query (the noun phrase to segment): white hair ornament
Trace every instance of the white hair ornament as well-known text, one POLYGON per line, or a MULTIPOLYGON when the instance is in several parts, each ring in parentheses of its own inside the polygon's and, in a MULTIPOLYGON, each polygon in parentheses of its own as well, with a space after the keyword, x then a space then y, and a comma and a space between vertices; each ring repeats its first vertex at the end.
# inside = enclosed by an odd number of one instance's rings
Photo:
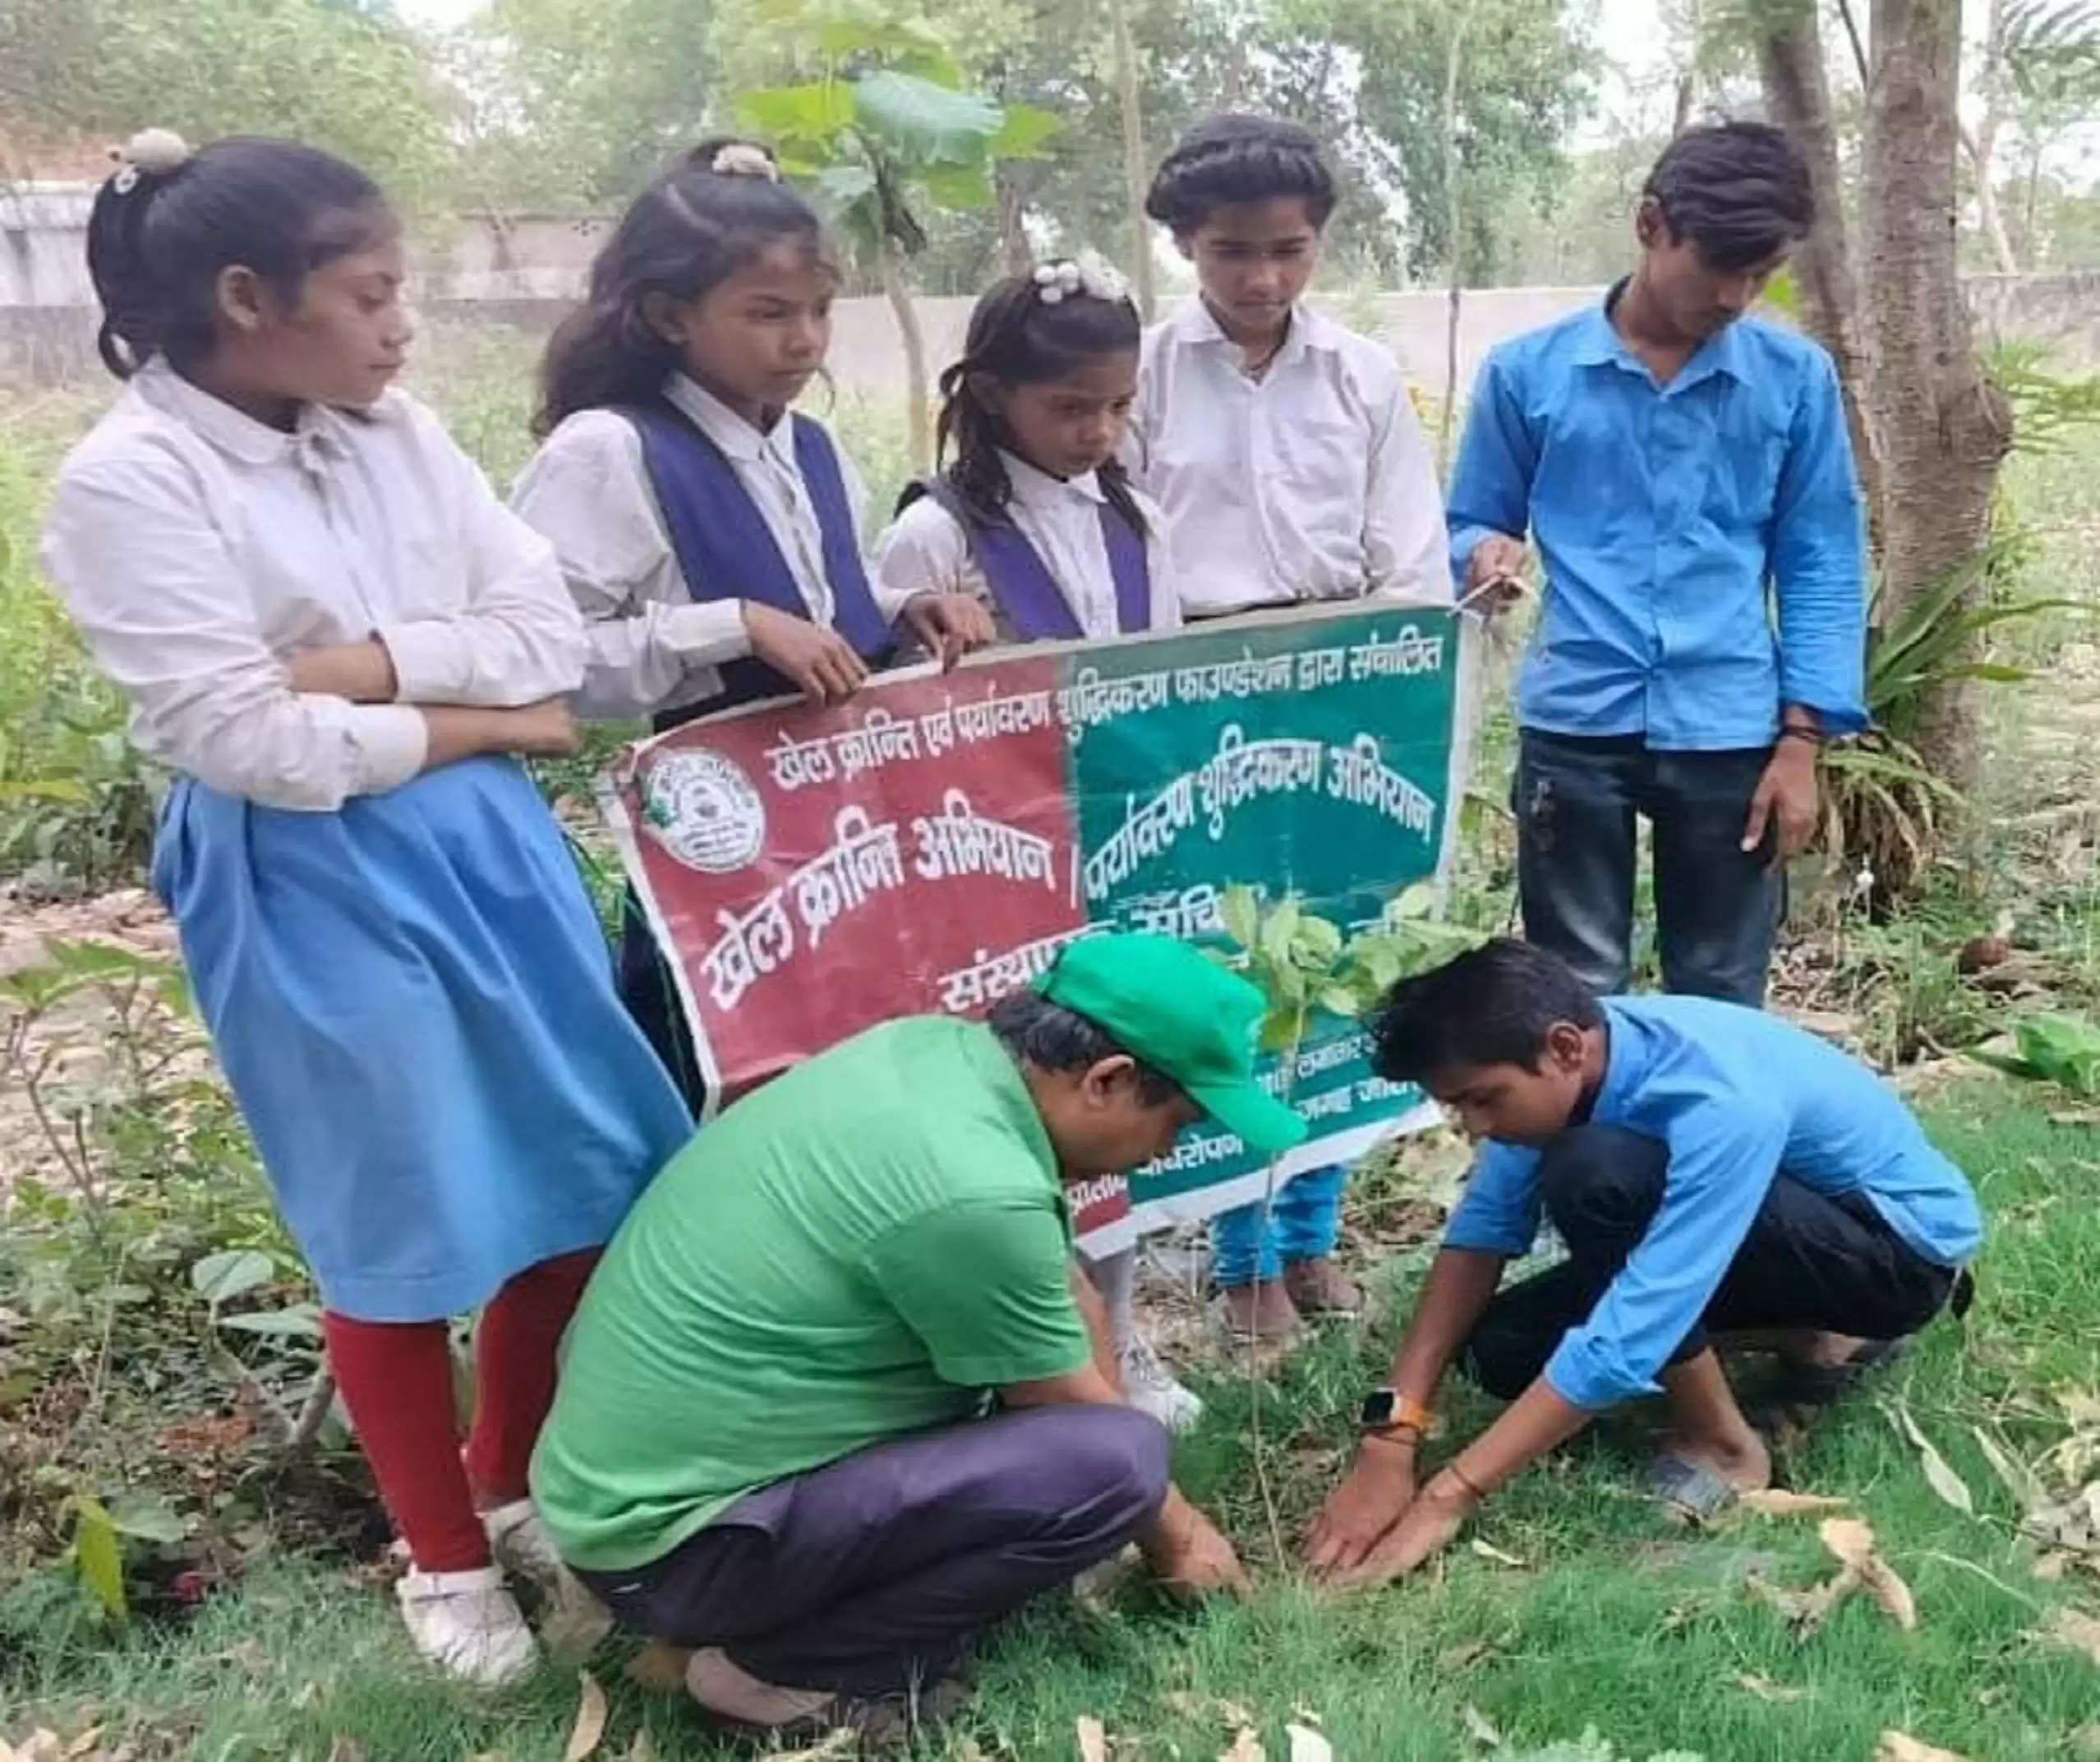
POLYGON ((1042 265, 1033 272, 1038 299, 1045 305, 1055 306, 1081 294, 1110 303, 1127 301, 1130 297, 1129 285, 1119 271, 1097 252, 1089 249, 1075 258, 1042 265))
POLYGON ((113 156, 120 163, 111 184, 117 195, 127 195, 136 187, 142 174, 165 177, 181 168, 191 157, 191 150, 178 134, 163 128, 149 128, 135 134, 123 146, 113 150, 113 156))
POLYGON ((710 164, 710 170, 716 175, 757 178, 772 182, 780 182, 780 169, 766 150, 752 142, 730 142, 719 148, 710 164))

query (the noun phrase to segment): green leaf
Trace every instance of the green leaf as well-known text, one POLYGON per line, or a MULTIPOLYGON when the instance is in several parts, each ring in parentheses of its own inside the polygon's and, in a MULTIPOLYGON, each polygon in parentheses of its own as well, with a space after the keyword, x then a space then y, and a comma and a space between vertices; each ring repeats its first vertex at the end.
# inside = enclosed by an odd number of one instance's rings
POLYGON ((122 1626, 128 1619, 128 1610, 123 1578, 121 1543, 108 1511, 95 1498, 77 1493, 68 1501, 76 1519, 71 1553, 80 1579, 113 1622, 122 1626))
POLYGON ((1334 1015, 1353 1019, 1361 1014, 1363 1000, 1360 992, 1352 983, 1332 982, 1320 988, 1315 1000, 1320 1008, 1334 1015))
POLYGON ((1302 909, 1296 896, 1287 896, 1269 909, 1260 927, 1257 941, 1260 950, 1279 967, 1287 965, 1302 909))
POLYGON ((735 109, 741 127, 775 142, 816 145, 830 143, 852 122, 854 113, 854 89, 844 81, 827 81, 795 86, 762 89, 739 94, 735 109))
POLYGON ((1308 1019, 1307 1010, 1301 1005, 1273 1010, 1264 1021, 1258 1042, 1260 1050, 1272 1054, 1291 1051, 1304 1039, 1308 1019))
POLYGON ((275 1277, 275 1266, 269 1256, 253 1249, 219 1252, 203 1257, 192 1266, 190 1277, 193 1288, 214 1309, 233 1299, 269 1284, 275 1277))
POLYGON ((820 172, 813 180, 813 193, 819 206, 836 219, 875 195, 878 183, 874 172, 864 164, 848 163, 831 166, 820 172))
POLYGON ((1221 903, 1221 918, 1227 934, 1243 948, 1251 949, 1257 941, 1260 914, 1258 899, 1252 888, 1236 883, 1225 889, 1221 903))
POLYGON ((266 1337, 320 1340, 323 1336, 318 1307, 309 1304, 292 1306, 280 1310, 236 1314, 218 1318, 218 1325, 227 1329, 266 1337))
POLYGON ((1428 918, 1434 913, 1438 898, 1434 883, 1422 881, 1414 883, 1407 887, 1389 903, 1385 914, 1389 920, 1402 922, 1428 918))
POLYGON ((111 1498, 107 1507, 108 1520, 117 1534, 163 1545, 172 1545, 183 1541, 188 1534, 188 1524, 164 1501, 145 1494, 122 1493, 111 1498))
POLYGON ((911 74, 886 71, 868 75, 852 83, 854 120, 914 166, 981 163, 1004 123, 1002 107, 983 94, 954 90, 911 74))
POLYGON ((1042 159, 1043 146, 1063 127, 1063 119, 1048 110, 1025 104, 1006 104, 1002 125, 988 145, 992 158, 1001 160, 1042 159))
POLYGON ((1291 953, 1292 964, 1310 973, 1324 973, 1329 970, 1342 951, 1344 941, 1342 932, 1333 922, 1315 915, 1303 915, 1292 939, 1291 953))

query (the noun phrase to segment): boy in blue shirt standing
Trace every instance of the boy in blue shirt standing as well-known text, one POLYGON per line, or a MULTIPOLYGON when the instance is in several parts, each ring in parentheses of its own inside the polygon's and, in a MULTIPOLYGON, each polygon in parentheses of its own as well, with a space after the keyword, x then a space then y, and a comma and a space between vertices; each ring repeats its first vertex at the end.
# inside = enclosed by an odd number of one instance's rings
POLYGON ((1962 1309, 1983 1226, 1973 1190, 1893 1093, 1851 1056, 1780 1019, 1726 1002, 1687 996, 1596 997, 1562 959, 1530 944, 1499 940, 1393 990, 1375 1024, 1375 1066, 1388 1079, 1421 1082, 1483 1145, 1385 1386, 1366 1397, 1358 1459, 1315 1524, 1309 1550, 1316 1572, 1342 1582, 1377 1582, 1410 1571, 1446 1543, 1481 1499, 1605 1410, 1660 1388, 1670 1436, 1651 1470, 1651 1491, 1702 1517, 1771 1478, 1769 1453, 1738 1408, 1709 1336, 1733 1332, 1771 1337, 1798 1375, 1832 1387, 1920 1327, 1950 1300, 1962 1309), (1443 1373, 1455 1359, 1487 1391, 1512 1405, 1418 1488, 1416 1455, 1443 1373), (1543 1216, 1567 1246, 1563 1262, 1499 1292, 1505 1263, 1529 1251, 1543 1216))
POLYGON ((1651 821, 1660 959, 1665 989, 1759 1005, 1783 906, 1782 863, 1804 847, 1817 824, 1817 751, 1825 739, 1863 727, 1864 565, 1860 504, 1837 378, 1827 354, 1800 334, 1744 315, 1812 222, 1808 172, 1778 129, 1731 122, 1681 134, 1651 171, 1636 219, 1641 261, 1602 304, 1499 347, 1481 373, 1448 497, 1454 573, 1469 592, 1494 591, 1520 573, 1527 531, 1544 560, 1542 619, 1519 682, 1520 752, 1514 790, 1522 913, 1528 937, 1561 955, 1601 994, 1624 989, 1629 976, 1637 814, 1651 821))

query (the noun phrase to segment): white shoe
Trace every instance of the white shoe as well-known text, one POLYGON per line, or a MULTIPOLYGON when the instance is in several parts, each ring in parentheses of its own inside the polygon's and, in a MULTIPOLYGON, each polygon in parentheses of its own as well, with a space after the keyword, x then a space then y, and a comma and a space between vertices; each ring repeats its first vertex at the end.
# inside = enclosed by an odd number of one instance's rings
POLYGON ((1204 1408, 1201 1399, 1177 1380, 1145 1339, 1135 1336, 1121 1348, 1120 1362, 1126 1400, 1128 1405, 1154 1419, 1172 1433, 1182 1433, 1192 1428, 1199 1421, 1204 1408))
POLYGON ((468 1571, 435 1574, 412 1571, 397 1582, 396 1593, 410 1635, 422 1657, 451 1676, 481 1688, 502 1688, 521 1682, 538 1668, 540 1650, 504 1581, 501 1568, 492 1566, 468 1571))
POLYGON ((567 1567, 534 1504, 528 1497, 481 1514, 495 1562, 513 1578, 525 1579, 538 1587, 546 1602, 541 1612, 543 1634, 547 1647, 560 1659, 586 1658, 605 1638, 615 1623, 611 1612, 567 1567))

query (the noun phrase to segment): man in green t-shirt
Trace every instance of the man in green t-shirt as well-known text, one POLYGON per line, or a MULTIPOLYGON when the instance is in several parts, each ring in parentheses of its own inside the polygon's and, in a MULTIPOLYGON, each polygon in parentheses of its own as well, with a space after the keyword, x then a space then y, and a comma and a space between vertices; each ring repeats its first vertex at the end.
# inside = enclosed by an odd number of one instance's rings
POLYGON ((686 1677, 696 1701, 718 1718, 767 1727, 846 1718, 939 1685, 983 1628, 1136 1539, 1163 1580, 1191 1592, 1238 1587, 1241 1572, 1227 1542, 1168 1484, 1165 1432, 1121 1401, 1097 1300, 1074 1265, 1065 1187, 1142 1166, 1206 1114, 1264 1153, 1290 1148, 1306 1127, 1251 1075, 1261 994, 1186 945, 1163 936, 1101 935, 1072 942, 1031 990, 1002 1000, 985 1024, 927 1016, 886 1024, 807 1061, 728 1109, 657 1176, 610 1245, 571 1327, 557 1398, 532 1462, 532 1493, 563 1556, 628 1627, 695 1650, 686 1677))

